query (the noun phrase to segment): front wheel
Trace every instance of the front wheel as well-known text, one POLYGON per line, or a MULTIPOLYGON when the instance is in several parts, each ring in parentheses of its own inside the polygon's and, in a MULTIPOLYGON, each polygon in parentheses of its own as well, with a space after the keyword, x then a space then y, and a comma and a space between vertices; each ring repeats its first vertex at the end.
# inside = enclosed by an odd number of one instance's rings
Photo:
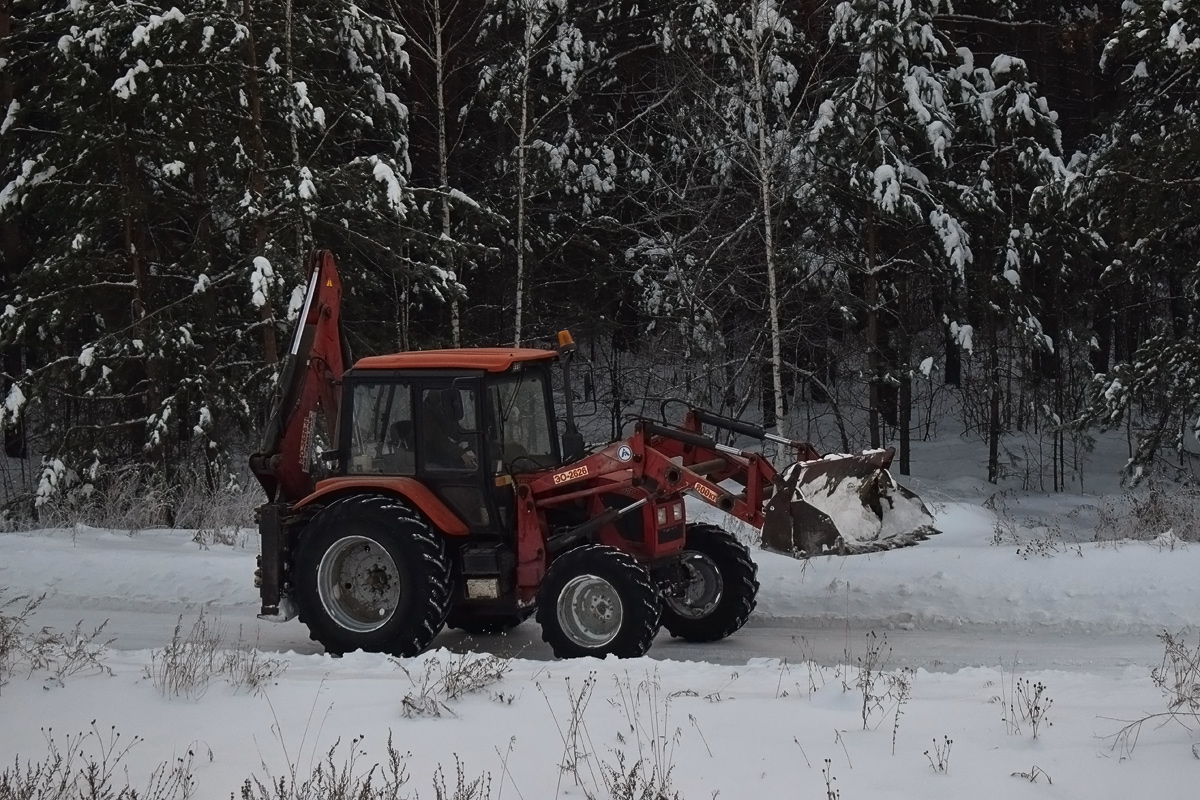
POLYGON ((664 605, 662 624, 672 636, 691 642, 708 642, 723 639, 742 627, 755 607, 758 588, 757 567, 746 548, 724 529, 710 524, 691 524, 687 527, 685 548, 668 579, 661 583, 664 605))
POLYGON ((451 579, 449 561, 443 539, 401 501, 379 495, 359 495, 346 498, 321 509, 302 531, 293 567, 293 578, 300 619, 309 627, 312 638, 324 645, 327 651, 338 654, 359 649, 412 657, 426 648, 441 629, 449 609, 451 579))
POLYGON ((542 628, 542 637, 551 647, 556 657, 569 658, 590 656, 602 658, 610 654, 623 658, 639 657, 647 652, 658 630, 661 613, 660 599, 647 570, 629 555, 615 548, 601 545, 586 545, 564 553, 552 563, 545 576, 538 598, 537 620, 542 628))

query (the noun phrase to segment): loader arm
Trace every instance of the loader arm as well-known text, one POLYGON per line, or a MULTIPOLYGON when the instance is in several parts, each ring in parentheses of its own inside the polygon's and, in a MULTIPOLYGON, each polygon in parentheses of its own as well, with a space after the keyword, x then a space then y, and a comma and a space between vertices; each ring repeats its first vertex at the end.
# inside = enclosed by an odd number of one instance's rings
MULTIPOLYGON (((768 433, 763 427, 690 406, 681 426, 641 419, 631 436, 561 470, 534 479, 528 487, 538 506, 549 506, 613 490, 608 482, 623 473, 634 491, 642 493, 646 502, 656 503, 688 493, 762 531, 762 548, 789 556, 805 558, 824 553, 868 553, 916 544, 937 533, 930 510, 915 494, 894 482, 888 470, 894 449, 822 457, 811 444, 768 433), (704 432, 706 426, 781 445, 796 460, 780 472, 761 454, 723 444, 704 432), (741 489, 728 489, 729 482, 741 489)), ((554 534, 547 543, 552 552, 583 541, 626 511, 613 509, 577 528, 554 534)))
POLYGON ((641 453, 643 457, 635 460, 634 479, 657 486, 660 492, 668 494, 687 491, 711 505, 757 528, 763 525, 763 503, 771 495, 778 474, 768 460, 761 455, 720 444, 691 426, 693 416, 689 414, 688 422, 681 428, 665 426, 646 420, 639 422, 632 440, 635 453, 641 453), (741 492, 731 493, 719 484, 731 481, 741 486, 741 492))
MULTIPOLYGON (((778 474, 769 461, 759 454, 725 446, 695 430, 641 420, 631 437, 611 444, 585 458, 555 470, 517 477, 520 496, 534 501, 528 508, 549 508, 613 492, 626 485, 654 504, 688 492, 759 529, 764 523, 763 507, 776 485, 778 474), (719 484, 731 481, 741 486, 741 492, 729 492, 719 484)), ((583 541, 628 510, 613 510, 577 528, 556 533, 547 540, 547 547, 553 552, 583 541)), ((542 535, 533 513, 522 514, 522 528, 533 553, 537 549, 531 545, 542 535)))
POLYGON ((333 253, 327 250, 315 250, 310 258, 308 269, 308 288, 288 353, 284 357, 275 389, 270 417, 265 428, 260 450, 251 457, 250 466, 270 501, 293 503, 310 494, 315 488, 316 479, 310 454, 318 413, 323 414, 326 432, 336 437, 342 375, 350 359, 341 324, 342 285, 333 253))

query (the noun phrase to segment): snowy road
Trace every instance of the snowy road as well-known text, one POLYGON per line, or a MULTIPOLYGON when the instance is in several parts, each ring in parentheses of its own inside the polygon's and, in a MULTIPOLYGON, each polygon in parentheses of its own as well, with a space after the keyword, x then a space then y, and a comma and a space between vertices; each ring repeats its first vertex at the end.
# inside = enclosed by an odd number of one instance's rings
MULTIPOLYGON (((728 640, 705 644, 685 643, 661 633, 648 655, 658 660, 697 661, 736 666, 755 658, 782 658, 794 663, 809 659, 828 667, 846 661, 845 652, 860 653, 866 634, 886 635, 892 653, 889 666, 951 672, 965 667, 1011 665, 1015 659, 1022 669, 1076 671, 1102 675, 1118 675, 1130 666, 1153 667, 1162 656, 1162 647, 1153 633, 1088 633, 967 626, 955 629, 900 629, 866 625, 856 622, 839 628, 816 625, 803 619, 757 617, 728 640)), ((185 631, 200 609, 165 608, 160 612, 48 606, 38 610, 35 622, 65 631, 81 620, 87 629, 108 621, 103 638, 113 638, 113 649, 130 651, 159 648, 169 641, 180 614, 184 615, 185 631)), ((255 640, 263 651, 306 655, 324 652, 322 647, 308 639, 306 628, 295 620, 284 624, 263 622, 254 617, 255 607, 223 607, 218 613, 228 639, 255 640)), ((550 648, 541 641, 538 624, 530 621, 502 636, 471 636, 455 630, 444 631, 431 646, 455 652, 482 652, 533 660, 552 660, 550 648)))
MULTIPOLYGON (((1117 673, 1130 665, 1151 666, 1162 653, 1156 633, 1200 625, 1200 547, 1169 547, 1138 541, 1116 547, 1069 543, 1071 530, 1030 557, 1027 546, 992 544, 995 515, 975 502, 944 503, 938 516, 945 533, 920 546, 878 555, 796 561, 755 550, 761 585, 758 607, 748 626, 724 642, 688 645, 661 634, 650 657, 734 665, 762 657, 833 664, 858 651, 866 633, 887 634, 894 665, 945 671, 974 666, 994 666, 1018 659, 1025 668, 1117 673)), ((108 620, 107 633, 116 649, 130 651, 163 647, 181 614, 188 626, 202 608, 221 619, 228 639, 240 636, 272 652, 320 653, 300 622, 266 623, 255 618, 258 598, 250 580, 254 565, 254 541, 247 530, 237 546, 198 547, 189 531, 153 530, 133 534, 85 528, 0 534, 0 586, 9 594, 48 595, 35 621, 62 630, 82 621, 89 628, 108 620)), ((536 660, 551 659, 535 622, 529 621, 507 635, 473 639, 458 631, 445 631, 433 644, 454 651, 477 650, 536 660)), ((1042 534, 1030 528, 1022 533, 1030 542, 1042 534)))

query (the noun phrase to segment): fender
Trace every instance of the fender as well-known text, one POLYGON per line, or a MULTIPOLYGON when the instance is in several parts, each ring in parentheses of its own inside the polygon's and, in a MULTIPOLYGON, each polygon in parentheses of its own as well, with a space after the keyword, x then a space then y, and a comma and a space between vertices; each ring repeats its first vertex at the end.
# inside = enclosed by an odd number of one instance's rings
POLYGON ((317 482, 314 492, 297 503, 294 508, 299 509, 343 493, 370 491, 383 491, 400 495, 409 501, 442 533, 447 536, 464 537, 470 534, 467 525, 447 506, 421 482, 411 477, 383 476, 373 477, 356 475, 330 478, 317 482))

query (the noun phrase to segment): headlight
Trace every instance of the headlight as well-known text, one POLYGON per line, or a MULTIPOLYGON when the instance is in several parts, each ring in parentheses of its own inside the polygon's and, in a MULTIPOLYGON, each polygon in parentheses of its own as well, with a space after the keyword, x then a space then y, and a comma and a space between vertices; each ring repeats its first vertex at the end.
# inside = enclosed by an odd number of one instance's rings
POLYGON ((665 526, 667 522, 667 509, 664 505, 657 508, 656 518, 658 526, 665 526))

